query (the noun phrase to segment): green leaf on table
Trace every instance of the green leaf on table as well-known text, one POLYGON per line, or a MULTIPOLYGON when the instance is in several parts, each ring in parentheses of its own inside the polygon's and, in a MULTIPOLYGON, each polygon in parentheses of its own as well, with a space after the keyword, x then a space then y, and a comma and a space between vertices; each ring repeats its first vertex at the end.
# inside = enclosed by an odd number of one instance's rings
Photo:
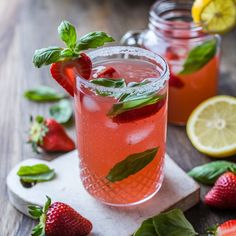
POLYGON ((127 95, 125 94, 121 96, 120 101, 120 102, 113 104, 112 108, 108 111, 107 115, 112 118, 117 116, 118 115, 127 111, 139 108, 145 107, 145 106, 154 104, 160 101, 165 98, 165 95, 159 95, 155 93, 147 93, 149 94, 133 95, 127 95))
POLYGON ((209 163, 193 168, 188 174, 192 177, 197 181, 204 184, 209 185, 213 185, 218 178, 219 176, 228 171, 232 171, 230 172, 236 173, 236 164, 232 162, 226 161, 216 161, 209 163))
POLYGON ((77 51, 86 50, 92 48, 96 48, 102 46, 106 43, 109 42, 113 42, 114 40, 112 37, 104 32, 98 31, 94 31, 96 32, 91 32, 87 34, 80 38, 76 45, 75 50, 77 51))
POLYGON ((43 182, 52 180, 55 176, 55 172, 52 168, 51 170, 47 165, 43 164, 35 164, 37 165, 29 166, 21 166, 18 171, 17 174, 24 183, 30 183, 39 182, 43 182))
POLYGON ((51 117, 53 118, 60 123, 65 124, 63 123, 67 123, 71 118, 73 113, 71 105, 69 101, 65 99, 63 99, 58 103, 50 107, 49 112, 51 117))
MULTIPOLYGON (((91 83, 105 87, 112 88, 121 88, 126 87, 126 83, 124 79, 121 78, 121 79, 102 78, 96 78, 98 79, 94 79, 90 81, 91 83)), ((108 92, 100 91, 101 90, 96 90, 96 93, 101 96, 110 96, 112 95, 108 92)))
POLYGON ((183 66, 183 70, 179 73, 179 75, 183 75, 190 74, 197 71, 207 64, 215 55, 217 50, 217 44, 216 40, 209 40, 202 44, 193 48, 189 53, 186 60, 185 61, 183 66))
POLYGON ((52 88, 45 86, 40 86, 26 91, 24 94, 25 98, 32 101, 41 102, 56 101, 61 99, 65 97, 67 95, 56 92, 53 88, 52 88))
POLYGON ((60 38, 67 46, 68 47, 73 49, 75 47, 77 39, 76 29, 75 29, 74 25, 72 25, 69 21, 63 20, 65 21, 62 21, 58 28, 58 33, 60 38))
POLYGON ((63 50, 63 49, 59 47, 54 47, 54 46, 52 47, 44 48, 36 50, 33 57, 33 64, 37 67, 39 68, 44 65, 48 65, 58 61, 60 61, 61 57, 61 53, 63 50))
POLYGON ((158 236, 193 236, 198 235, 195 231, 193 227, 190 223, 185 217, 182 211, 178 209, 174 209, 170 211, 165 213, 162 213, 154 217, 153 218, 153 223, 158 236))
POLYGON ((150 218, 144 221, 143 222, 139 228, 132 236, 158 236, 155 230, 154 223, 153 225, 153 220, 154 219, 150 218))
POLYGON ((143 152, 139 153, 132 154, 127 157, 123 160, 119 162, 111 169, 106 177, 109 181, 114 183, 115 182, 120 181, 140 171, 141 170, 151 162, 155 157, 158 151, 159 147, 149 149, 143 152))

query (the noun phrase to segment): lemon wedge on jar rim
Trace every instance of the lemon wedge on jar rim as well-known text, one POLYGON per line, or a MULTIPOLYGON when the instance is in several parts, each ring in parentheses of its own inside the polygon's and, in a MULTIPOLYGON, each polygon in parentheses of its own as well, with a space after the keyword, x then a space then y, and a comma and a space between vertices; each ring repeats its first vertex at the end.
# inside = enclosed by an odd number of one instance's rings
POLYGON ((235 26, 236 22, 236 0, 196 0, 193 4, 192 11, 192 16, 195 23, 200 24, 201 24, 204 30, 210 33, 224 33, 229 31, 235 26))
POLYGON ((192 113, 189 118, 187 124, 187 134, 194 147, 199 151, 210 156, 215 157, 225 157, 230 156, 236 153, 236 98, 231 96, 219 95, 221 96, 216 96, 209 99, 200 104, 192 113))

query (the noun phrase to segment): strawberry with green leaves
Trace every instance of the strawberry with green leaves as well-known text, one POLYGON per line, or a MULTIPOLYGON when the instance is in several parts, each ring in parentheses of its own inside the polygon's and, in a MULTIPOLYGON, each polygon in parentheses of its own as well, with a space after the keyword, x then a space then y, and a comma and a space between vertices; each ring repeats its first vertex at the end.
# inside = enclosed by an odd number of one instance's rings
POLYGON ((236 220, 229 220, 220 225, 217 225, 208 230, 208 236, 236 236, 236 220))
POLYGON ((38 152, 38 147, 42 148, 44 151, 51 152, 66 152, 71 151, 75 149, 75 144, 73 140, 68 136, 63 126, 60 124, 55 120, 51 118, 45 119, 41 116, 37 116, 32 124, 32 125, 29 132, 29 142, 32 146, 34 151, 38 152))
POLYGON ((90 77, 92 69, 92 63, 89 57, 81 51, 92 48, 96 48, 104 45, 105 43, 115 41, 112 37, 103 32, 99 31, 89 33, 77 39, 76 29, 71 23, 67 21, 63 21, 58 28, 58 33, 60 38, 65 44, 67 48, 58 47, 52 46, 54 47, 43 48, 35 51, 33 58, 33 62, 35 66, 39 68, 44 65, 51 65, 50 71, 53 78, 72 96, 74 96, 75 80, 78 75, 88 80, 90 77))
POLYGON ((36 219, 40 220, 39 224, 34 227, 32 231, 32 236, 85 236, 89 234, 92 229, 92 223, 87 219, 82 216, 67 204, 59 202, 55 202, 51 204, 51 199, 47 196, 47 201, 44 207, 34 206, 29 206, 29 214, 36 219))

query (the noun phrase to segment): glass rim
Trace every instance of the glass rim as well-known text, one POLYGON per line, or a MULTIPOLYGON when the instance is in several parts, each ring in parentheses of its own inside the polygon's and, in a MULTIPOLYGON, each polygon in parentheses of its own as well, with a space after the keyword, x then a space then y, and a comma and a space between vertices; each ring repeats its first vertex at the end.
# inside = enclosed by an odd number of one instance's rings
MULTIPOLYGON (((166 82, 169 80, 169 68, 167 63, 165 59, 159 55, 145 49, 137 47, 129 46, 110 46, 108 47, 102 47, 98 49, 93 50, 86 53, 90 58, 93 63, 94 58, 95 59, 99 57, 107 57, 115 55, 123 55, 126 57, 130 55, 139 57, 145 57, 146 59, 141 58, 140 60, 146 61, 151 60, 155 61, 157 63, 156 66, 160 65, 160 71, 159 69, 160 76, 156 77, 146 78, 147 79, 152 79, 149 83, 135 87, 131 87, 113 88, 95 84, 90 81, 85 79, 80 76, 76 76, 76 81, 78 81, 85 87, 94 91, 113 93, 131 93, 129 94, 138 93, 142 93, 149 92, 158 91, 164 87, 166 82)), ((120 58, 123 59, 125 58, 120 58)))

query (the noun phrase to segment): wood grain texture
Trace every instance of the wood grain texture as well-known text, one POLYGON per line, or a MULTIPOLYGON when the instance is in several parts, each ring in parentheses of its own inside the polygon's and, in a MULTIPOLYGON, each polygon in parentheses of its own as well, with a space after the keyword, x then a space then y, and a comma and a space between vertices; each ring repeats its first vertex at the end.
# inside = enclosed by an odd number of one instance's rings
MULTIPOLYGON (((75 24, 79 23, 78 28, 81 34, 98 29, 103 30, 111 34, 117 39, 128 30, 146 28, 148 11, 153 1, 149 0, 60 0, 0 0, 0 7, 0 86, 0 138, 1 142, 0 177, 0 212, 5 216, 0 218, 0 236, 28 236, 34 222, 18 212, 9 204, 5 182, 8 171, 20 160, 33 157, 38 158, 50 159, 53 157, 48 155, 38 156, 34 155, 29 146, 25 144, 27 138, 26 133, 29 123, 29 115, 48 114, 48 105, 36 104, 23 99, 22 95, 25 90, 40 84, 47 84, 59 90, 55 82, 51 80, 47 68, 39 70, 32 67, 32 55, 35 49, 49 45, 58 44, 56 28, 62 19, 68 19, 75 24)), ((187 171, 194 166, 210 161, 211 159, 197 152, 188 141, 184 127, 169 126, 168 133, 168 152, 183 169, 187 171)), ((235 31, 223 37, 223 54, 220 85, 220 93, 236 95, 236 68, 235 43, 236 33, 235 31)), ((202 232, 208 226, 232 218, 236 218, 236 212, 211 210, 201 203, 187 212, 187 217, 193 224, 197 231, 202 232)), ((68 128, 69 132, 74 135, 74 126, 68 128)), ((202 197, 208 189, 203 186, 202 191, 202 197)), ((233 156, 230 160, 236 160, 233 156)))

